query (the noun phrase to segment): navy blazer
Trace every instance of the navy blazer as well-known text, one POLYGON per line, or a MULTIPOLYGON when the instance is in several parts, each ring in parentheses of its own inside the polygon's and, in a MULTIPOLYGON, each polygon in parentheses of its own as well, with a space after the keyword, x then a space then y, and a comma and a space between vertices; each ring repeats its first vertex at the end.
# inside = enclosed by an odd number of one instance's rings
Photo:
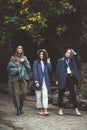
POLYGON ((36 60, 35 62, 34 60, 33 67, 33 73, 34 79, 34 83, 37 82, 39 82, 40 86, 38 89, 39 90, 41 90, 43 82, 43 76, 44 76, 47 89, 50 90, 50 85, 51 87, 49 77, 49 72, 53 71, 52 70, 51 63, 44 64, 44 72, 42 72, 41 62, 40 62, 36 60))
MULTIPOLYGON (((56 77, 55 75, 56 81, 60 82, 58 83, 59 89, 65 88, 64 87, 66 82, 67 74, 67 65, 65 59, 66 58, 62 58, 58 59, 56 70, 56 77)), ((70 61, 69 65, 73 75, 77 78, 78 78, 78 73, 77 66, 78 62, 82 61, 81 60, 79 55, 77 54, 75 55, 73 55, 70 59, 70 61)))

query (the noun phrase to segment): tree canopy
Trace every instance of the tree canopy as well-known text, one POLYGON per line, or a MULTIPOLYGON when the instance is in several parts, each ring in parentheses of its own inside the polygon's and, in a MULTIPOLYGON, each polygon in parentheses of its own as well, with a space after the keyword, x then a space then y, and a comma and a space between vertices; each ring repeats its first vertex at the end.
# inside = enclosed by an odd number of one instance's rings
MULTIPOLYGON (((47 49, 53 59, 53 63, 56 64, 55 60, 59 57, 61 57, 64 52, 66 48, 72 48, 78 51, 80 54, 83 60, 86 61, 87 59, 86 55, 87 45, 87 15, 86 11, 87 5, 87 0, 74 0, 76 1, 70 0, 0 0, 0 55, 1 53, 0 59, 4 58, 0 64, 4 64, 5 66, 2 67, 4 71, 4 69, 10 56, 16 44, 23 44, 28 55, 30 56, 35 54, 37 48, 41 48, 42 47, 47 49)), ((31 59, 34 59, 34 55, 33 58, 31 59)))

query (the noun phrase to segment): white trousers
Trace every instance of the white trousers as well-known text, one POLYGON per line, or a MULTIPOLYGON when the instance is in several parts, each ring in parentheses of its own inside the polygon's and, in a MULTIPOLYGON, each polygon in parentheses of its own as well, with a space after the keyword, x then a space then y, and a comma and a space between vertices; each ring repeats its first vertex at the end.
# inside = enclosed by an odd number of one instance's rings
POLYGON ((37 90, 35 91, 36 95, 36 107, 39 108, 48 108, 48 91, 45 83, 43 79, 43 83, 42 90, 37 90))

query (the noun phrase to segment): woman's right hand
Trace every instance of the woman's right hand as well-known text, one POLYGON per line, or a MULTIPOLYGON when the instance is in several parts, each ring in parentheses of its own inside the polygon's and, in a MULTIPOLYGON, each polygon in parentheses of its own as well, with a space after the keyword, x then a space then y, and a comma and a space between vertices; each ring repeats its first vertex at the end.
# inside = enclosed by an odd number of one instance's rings
POLYGON ((40 86, 39 83, 36 83, 36 87, 38 88, 40 86))
POLYGON ((47 63, 50 63, 50 58, 47 58, 47 63))
POLYGON ((58 86, 58 81, 56 81, 56 85, 58 86))

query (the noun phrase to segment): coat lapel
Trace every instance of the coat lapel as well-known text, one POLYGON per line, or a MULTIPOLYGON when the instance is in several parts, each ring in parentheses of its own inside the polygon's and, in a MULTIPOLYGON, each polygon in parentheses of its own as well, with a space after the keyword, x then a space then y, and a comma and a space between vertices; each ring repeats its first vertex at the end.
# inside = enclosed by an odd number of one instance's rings
POLYGON ((67 67, 66 58, 65 60, 64 58, 64 65, 66 69, 67 67))
POLYGON ((42 74, 42 69, 41 62, 39 62, 38 65, 38 67, 42 74))
POLYGON ((70 58, 70 62, 69 64, 71 71, 73 67, 73 65, 72 60, 70 58))

